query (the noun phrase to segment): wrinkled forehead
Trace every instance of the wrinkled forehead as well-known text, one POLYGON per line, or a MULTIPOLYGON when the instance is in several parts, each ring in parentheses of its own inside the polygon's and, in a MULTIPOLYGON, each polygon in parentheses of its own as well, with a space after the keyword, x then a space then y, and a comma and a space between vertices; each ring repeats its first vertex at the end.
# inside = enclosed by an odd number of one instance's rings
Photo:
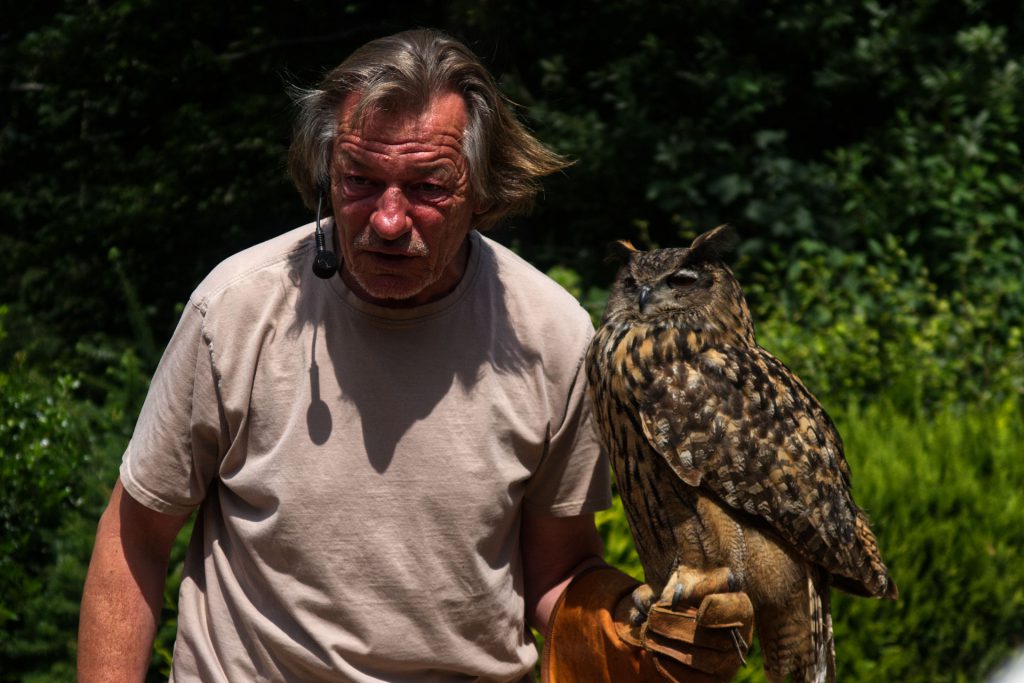
POLYGON ((418 112, 377 111, 367 116, 359 123, 352 120, 351 107, 355 106, 353 97, 349 104, 349 110, 341 118, 333 141, 332 172, 404 180, 429 178, 435 183, 462 185, 468 182, 468 161, 463 143, 465 118, 461 98, 437 98, 429 109, 418 112))

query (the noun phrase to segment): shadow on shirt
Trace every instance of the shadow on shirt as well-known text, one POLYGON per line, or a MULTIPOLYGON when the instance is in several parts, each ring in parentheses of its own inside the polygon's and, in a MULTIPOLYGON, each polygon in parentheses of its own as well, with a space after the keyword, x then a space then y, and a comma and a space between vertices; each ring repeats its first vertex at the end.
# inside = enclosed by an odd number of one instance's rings
MULTIPOLYGON (((459 399, 473 396, 475 386, 486 371, 504 375, 543 374, 538 351, 522 344, 507 306, 505 289, 497 275, 496 254, 481 239, 473 240, 473 250, 479 250, 477 266, 468 270, 465 277, 472 278, 441 302, 423 307, 427 314, 418 316, 412 309, 401 309, 394 315, 382 308, 358 311, 310 272, 311 250, 308 259, 297 259, 289 276, 299 288, 297 325, 314 325, 308 365, 310 403, 305 414, 310 441, 321 446, 331 438, 361 438, 371 466, 381 474, 391 466, 399 442, 414 424, 431 414, 450 393, 459 391, 459 399), (361 425, 336 425, 344 432, 336 435, 330 402, 336 400, 353 403, 360 417, 361 425), (332 374, 341 395, 332 396, 334 386, 321 371, 332 374)), ((442 434, 438 438, 454 438, 456 434, 442 434)))

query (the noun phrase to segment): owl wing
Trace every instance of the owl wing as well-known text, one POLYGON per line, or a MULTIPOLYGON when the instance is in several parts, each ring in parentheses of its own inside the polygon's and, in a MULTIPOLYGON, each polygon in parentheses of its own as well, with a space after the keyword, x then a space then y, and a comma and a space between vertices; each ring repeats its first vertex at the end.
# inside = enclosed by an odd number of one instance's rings
POLYGON ((840 587, 859 594, 887 595, 889 580, 867 521, 850 496, 850 472, 844 456, 841 439, 830 418, 796 376, 771 354, 757 346, 713 348, 664 364, 639 398, 641 426, 648 441, 682 480, 692 486, 700 486, 733 507, 759 520, 808 561, 828 569, 840 587))

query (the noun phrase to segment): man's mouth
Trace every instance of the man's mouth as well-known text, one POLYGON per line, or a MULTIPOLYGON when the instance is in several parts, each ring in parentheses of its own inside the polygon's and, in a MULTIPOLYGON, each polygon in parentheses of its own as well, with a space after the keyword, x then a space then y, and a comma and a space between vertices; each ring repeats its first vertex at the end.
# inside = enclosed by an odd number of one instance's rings
POLYGON ((365 253, 376 259, 388 262, 400 262, 408 259, 415 258, 412 254, 389 252, 368 251, 363 253, 365 253))

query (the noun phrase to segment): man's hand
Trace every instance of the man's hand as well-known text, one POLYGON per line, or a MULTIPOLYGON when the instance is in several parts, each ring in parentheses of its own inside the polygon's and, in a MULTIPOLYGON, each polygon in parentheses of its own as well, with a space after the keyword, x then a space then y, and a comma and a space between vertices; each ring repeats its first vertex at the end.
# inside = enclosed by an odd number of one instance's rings
POLYGON ((579 577, 569 586, 555 610, 545 644, 543 674, 547 683, 628 683, 632 681, 671 681, 679 683, 720 683, 731 680, 742 665, 753 634, 753 607, 744 593, 720 593, 707 596, 698 609, 672 606, 656 602, 648 612, 647 619, 638 626, 632 624, 628 615, 633 604, 631 594, 638 582, 618 571, 608 567, 591 571, 579 577))

